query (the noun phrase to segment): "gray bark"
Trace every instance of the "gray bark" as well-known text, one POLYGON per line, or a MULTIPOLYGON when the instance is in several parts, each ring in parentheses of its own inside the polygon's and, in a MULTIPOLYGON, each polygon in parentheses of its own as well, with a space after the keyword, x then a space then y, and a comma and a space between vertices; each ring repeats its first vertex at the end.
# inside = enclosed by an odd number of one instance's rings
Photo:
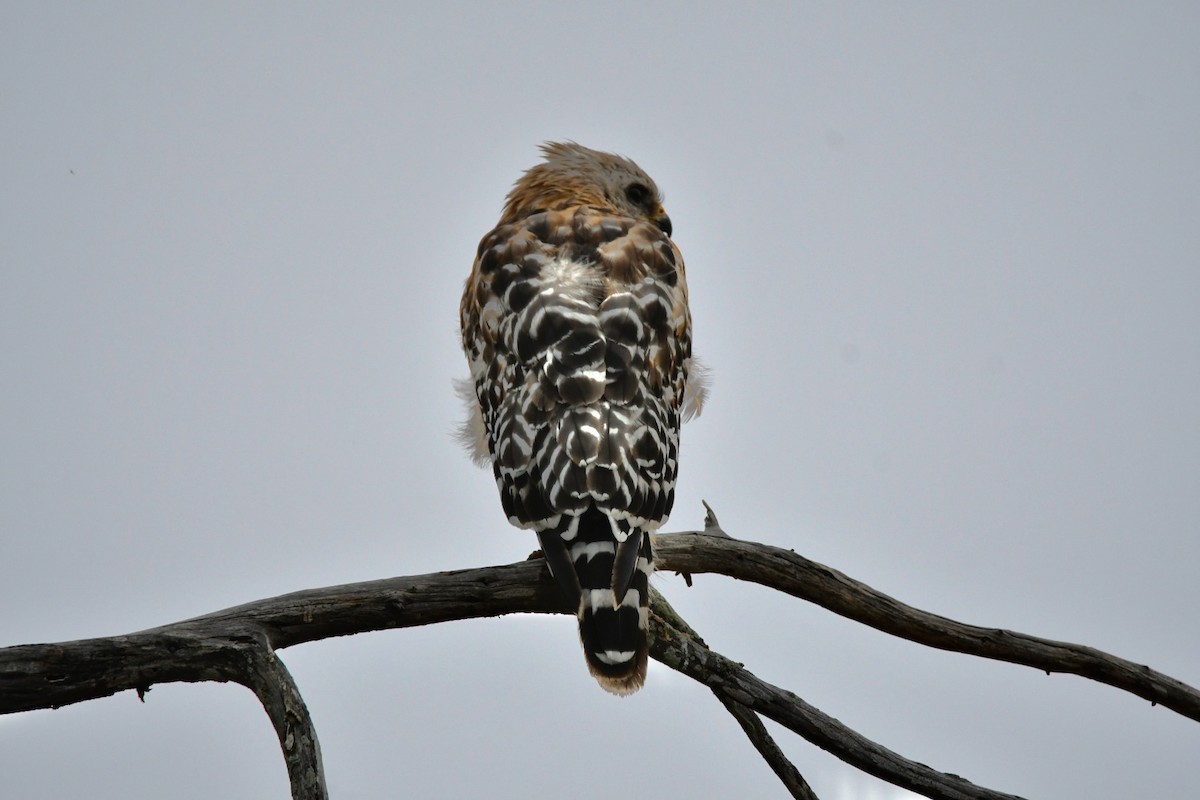
MULTIPOLYGON (((132 689, 142 695, 155 683, 212 681, 240 683, 256 693, 276 730, 287 765, 294 799, 323 800, 328 797, 316 732, 299 691, 276 651, 293 645, 336 636, 514 613, 568 613, 541 558, 514 564, 401 577, 294 592, 128 635, 48 644, 30 644, 0 649, 0 713, 55 708, 132 689)), ((1131 693, 1200 721, 1200 691, 1168 676, 1092 648, 996 629, 973 626, 912 608, 835 570, 779 548, 728 538, 711 516, 705 533, 659 535, 654 544, 658 569, 683 573, 718 573, 781 591, 878 629, 925 645, 1089 678, 1131 693)), ((999 800, 1012 797, 913 762, 863 737, 787 691, 764 682, 733 661, 711 650, 657 595, 652 604, 651 656, 708 687, 730 712, 794 798, 814 798, 815 794, 767 733, 758 716, 774 720, 859 769, 931 798, 999 800)))

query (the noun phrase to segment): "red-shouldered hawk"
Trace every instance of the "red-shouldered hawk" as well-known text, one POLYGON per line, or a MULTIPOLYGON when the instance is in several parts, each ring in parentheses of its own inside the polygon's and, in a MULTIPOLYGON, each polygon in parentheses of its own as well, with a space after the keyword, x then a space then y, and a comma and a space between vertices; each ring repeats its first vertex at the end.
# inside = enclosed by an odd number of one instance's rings
POLYGON ((470 364, 471 384, 464 385, 471 414, 463 434, 481 460, 490 458, 505 512, 513 525, 535 530, 554 579, 578 611, 580 635, 589 669, 603 688, 617 694, 630 694, 644 685, 647 663, 648 579, 654 567, 650 534, 665 521, 674 501, 681 419, 698 412, 703 393, 692 370, 690 317, 683 261, 654 181, 631 160, 571 143, 548 143, 541 148, 546 159, 526 172, 512 188, 497 227, 482 239, 461 303, 462 343, 470 364))

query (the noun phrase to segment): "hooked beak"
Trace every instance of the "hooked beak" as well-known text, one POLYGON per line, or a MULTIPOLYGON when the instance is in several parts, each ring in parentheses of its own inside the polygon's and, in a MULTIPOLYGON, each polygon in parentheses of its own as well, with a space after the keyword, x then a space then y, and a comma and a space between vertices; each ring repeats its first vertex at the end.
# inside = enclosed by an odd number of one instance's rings
POLYGON ((653 222, 670 238, 673 230, 671 220, 660 205, 653 218, 653 222))

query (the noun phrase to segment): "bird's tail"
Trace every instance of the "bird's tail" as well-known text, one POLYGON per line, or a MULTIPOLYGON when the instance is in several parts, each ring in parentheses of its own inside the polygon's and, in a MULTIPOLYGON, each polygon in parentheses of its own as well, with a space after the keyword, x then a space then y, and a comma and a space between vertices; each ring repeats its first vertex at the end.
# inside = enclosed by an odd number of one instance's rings
POLYGON ((648 657, 647 629, 648 625, 649 577, 654 567, 649 533, 623 520, 612 520, 601 510, 591 507, 558 534, 542 535, 542 543, 550 568, 563 591, 578 597, 579 632, 589 670, 603 688, 617 695, 631 694, 641 688, 645 681, 648 657), (568 565, 573 574, 565 575, 568 565))

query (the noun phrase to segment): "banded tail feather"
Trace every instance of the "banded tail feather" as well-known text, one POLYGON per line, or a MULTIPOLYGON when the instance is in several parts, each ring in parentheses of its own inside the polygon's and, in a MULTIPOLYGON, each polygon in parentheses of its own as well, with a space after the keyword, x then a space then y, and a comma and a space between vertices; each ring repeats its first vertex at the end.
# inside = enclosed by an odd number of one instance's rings
POLYGON ((653 568, 650 534, 624 520, 615 520, 594 506, 577 516, 564 515, 557 529, 548 529, 538 533, 551 572, 560 588, 569 600, 576 601, 580 637, 589 670, 603 689, 618 695, 630 694, 641 688, 645 681, 648 658, 648 581, 653 568))

